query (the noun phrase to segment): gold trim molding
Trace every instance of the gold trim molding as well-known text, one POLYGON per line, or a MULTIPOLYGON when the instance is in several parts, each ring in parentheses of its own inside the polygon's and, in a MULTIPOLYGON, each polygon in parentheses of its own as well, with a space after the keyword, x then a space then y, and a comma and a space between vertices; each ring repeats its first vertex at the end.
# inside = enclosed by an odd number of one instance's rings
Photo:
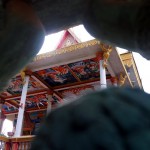
POLYGON ((132 60, 123 60, 124 65, 130 68, 133 64, 132 60))
POLYGON ((46 53, 38 55, 33 59, 33 62, 43 59, 51 57, 62 54, 74 51, 87 47, 93 46, 101 43, 99 42, 101 41, 96 40, 92 40, 87 42, 76 44, 77 45, 72 45, 64 48, 55 50, 51 52, 46 53))

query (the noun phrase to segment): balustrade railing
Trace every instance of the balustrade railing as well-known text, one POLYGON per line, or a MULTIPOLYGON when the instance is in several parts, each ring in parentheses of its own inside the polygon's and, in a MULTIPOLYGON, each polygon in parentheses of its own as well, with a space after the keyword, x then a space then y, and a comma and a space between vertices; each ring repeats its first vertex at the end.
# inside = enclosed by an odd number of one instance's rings
POLYGON ((0 150, 30 150, 31 146, 31 142, 33 141, 34 137, 35 136, 20 136, 22 137, 14 138, 15 137, 10 138, 4 137, 0 137, 0 150))
POLYGON ((9 138, 1 136, 0 137, 0 150, 9 150, 10 148, 10 142, 9 138))
POLYGON ((12 150, 30 150, 31 146, 31 143, 34 138, 34 136, 20 136, 22 137, 15 138, 11 138, 11 144, 12 150))

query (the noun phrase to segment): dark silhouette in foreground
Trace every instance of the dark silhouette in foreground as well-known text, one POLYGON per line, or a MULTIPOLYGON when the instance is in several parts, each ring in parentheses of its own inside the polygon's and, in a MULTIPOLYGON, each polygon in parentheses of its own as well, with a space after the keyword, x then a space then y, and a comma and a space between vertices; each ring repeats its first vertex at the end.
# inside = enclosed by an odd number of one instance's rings
POLYGON ((91 150, 150 150, 150 135, 149 131, 150 127, 150 95, 149 95, 138 89, 122 88, 111 88, 85 96, 65 106, 59 108, 53 111, 48 115, 37 136, 32 146, 31 150, 38 150, 36 149, 45 150, 84 150, 82 149, 91 150))

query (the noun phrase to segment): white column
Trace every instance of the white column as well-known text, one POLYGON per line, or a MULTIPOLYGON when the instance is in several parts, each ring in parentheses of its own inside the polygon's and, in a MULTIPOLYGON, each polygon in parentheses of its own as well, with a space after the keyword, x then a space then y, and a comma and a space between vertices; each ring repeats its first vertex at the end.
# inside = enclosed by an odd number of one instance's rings
POLYGON ((48 101, 47 111, 47 115, 51 112, 52 106, 52 94, 53 93, 49 94, 48 94, 47 98, 48 96, 48 100, 47 103, 48 101))
POLYGON ((25 84, 23 86, 22 95, 21 96, 20 105, 19 109, 17 122, 16 127, 15 135, 13 136, 18 137, 20 137, 22 133, 23 122, 24 120, 23 121, 24 117, 24 114, 25 104, 28 87, 29 81, 29 76, 25 76, 25 84))
POLYGON ((101 89, 103 89, 107 88, 106 74, 106 71, 104 67, 103 66, 103 60, 101 60, 99 61, 100 67, 100 85, 101 89))
POLYGON ((6 101, 2 98, 0 98, 0 134, 2 132, 2 128, 4 120, 5 120, 5 116, 2 111, 2 108, 5 102, 6 101))
POLYGON ((0 131, 1 133, 3 123, 2 112, 2 108, 3 104, 0 104, 0 131))

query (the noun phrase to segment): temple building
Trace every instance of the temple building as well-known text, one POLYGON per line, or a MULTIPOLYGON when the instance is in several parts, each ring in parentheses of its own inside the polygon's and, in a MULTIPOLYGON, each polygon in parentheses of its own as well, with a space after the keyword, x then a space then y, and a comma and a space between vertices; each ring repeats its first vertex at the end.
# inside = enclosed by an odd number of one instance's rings
MULTIPOLYGON (((134 88, 143 88, 134 58, 131 52, 119 54, 116 48, 101 42, 95 39, 86 42, 82 42, 76 37, 74 33, 69 30, 66 30, 62 38, 56 48, 56 50, 37 55, 22 71, 12 78, 7 88, 3 92, 0 96, 1 108, 1 115, 0 124, 1 128, 5 119, 13 121, 13 130, 8 132, 8 137, 0 136, 0 144, 4 149, 9 149, 11 139, 11 145, 14 150, 21 149, 29 149, 30 144, 37 132, 42 122, 44 117, 52 110, 56 108, 91 92, 97 91, 114 86, 126 86, 134 88)), ((2 135, 2 129, 1 130, 2 135)))

